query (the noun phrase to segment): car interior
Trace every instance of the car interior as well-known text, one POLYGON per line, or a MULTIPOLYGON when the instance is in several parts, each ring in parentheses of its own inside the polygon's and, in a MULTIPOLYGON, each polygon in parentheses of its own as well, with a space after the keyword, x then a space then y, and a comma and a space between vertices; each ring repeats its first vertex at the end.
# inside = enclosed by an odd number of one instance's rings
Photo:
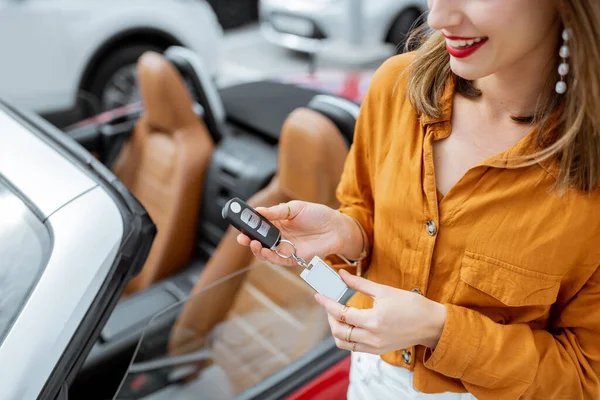
POLYGON ((217 89, 194 53, 175 46, 162 54, 147 52, 138 61, 139 84, 143 107, 101 122, 72 129, 66 133, 99 158, 145 206, 159 230, 149 256, 139 275, 133 279, 110 317, 70 391, 70 399, 111 399, 123 380, 119 398, 149 398, 169 386, 187 384, 200 376, 211 377, 211 383, 219 382, 209 371, 216 368, 227 377, 232 391, 225 398, 283 398, 349 354, 336 348, 325 316, 313 299, 314 291, 299 276, 302 268, 287 268, 256 261, 250 250, 236 243, 237 232, 221 217, 221 209, 230 198, 239 197, 252 206, 268 206, 296 199, 338 207, 335 192, 353 136, 359 105, 306 87, 270 81, 255 81, 217 89), (188 370, 181 374, 180 356, 187 355, 188 370))

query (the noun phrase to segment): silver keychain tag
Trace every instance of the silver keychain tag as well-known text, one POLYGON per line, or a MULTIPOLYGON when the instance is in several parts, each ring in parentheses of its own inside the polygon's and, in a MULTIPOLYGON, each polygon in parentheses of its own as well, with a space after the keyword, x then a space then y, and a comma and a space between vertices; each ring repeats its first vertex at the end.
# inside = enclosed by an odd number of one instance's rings
POLYGON ((318 292, 335 301, 340 302, 345 296, 349 288, 336 271, 332 268, 324 261, 316 255, 299 276, 318 292))
POLYGON ((287 240, 283 239, 280 243, 286 243, 293 247, 293 252, 289 255, 285 255, 276 250, 276 254, 282 258, 286 259, 293 258, 299 266, 305 268, 299 276, 317 292, 337 302, 344 304, 355 291, 349 288, 336 271, 332 268, 323 260, 315 255, 308 265, 301 257, 296 256, 296 248, 294 244, 287 240))

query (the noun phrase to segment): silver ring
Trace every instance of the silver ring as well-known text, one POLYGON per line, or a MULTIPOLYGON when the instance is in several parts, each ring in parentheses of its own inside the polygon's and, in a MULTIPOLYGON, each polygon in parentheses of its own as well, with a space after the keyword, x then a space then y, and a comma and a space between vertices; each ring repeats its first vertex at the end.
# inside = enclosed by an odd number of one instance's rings
POLYGON ((283 239, 281 239, 276 248, 274 251, 277 255, 283 259, 289 259, 295 256, 296 252, 296 246, 290 241, 283 239), (293 252, 289 255, 284 255, 281 253, 280 253, 278 249, 279 247, 282 243, 286 243, 293 247, 293 252))

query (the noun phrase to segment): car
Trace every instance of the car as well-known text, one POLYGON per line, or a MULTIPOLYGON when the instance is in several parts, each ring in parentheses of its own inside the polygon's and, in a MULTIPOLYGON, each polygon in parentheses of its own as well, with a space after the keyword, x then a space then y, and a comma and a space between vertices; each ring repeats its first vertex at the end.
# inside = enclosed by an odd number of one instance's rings
MULTIPOLYGON (((114 393, 116 380, 123 377, 117 399, 147 399, 192 398, 201 393, 206 399, 279 399, 290 395, 300 399, 315 392, 333 373, 340 381, 326 388, 326 393, 342 393, 347 385, 348 352, 336 348, 323 313, 313 300, 313 289, 298 277, 298 272, 271 265, 253 264, 248 250, 237 245, 234 233, 220 215, 229 197, 241 197, 251 203, 269 204, 291 198, 306 199, 334 206, 336 185, 352 137, 361 96, 358 91, 354 100, 333 96, 323 86, 300 84, 300 77, 252 81, 218 89, 213 88, 193 54, 179 49, 169 49, 164 54, 180 71, 196 104, 197 113, 212 133, 215 146, 206 175, 197 223, 196 251, 188 265, 177 272, 121 300, 102 332, 101 339, 93 348, 70 392, 71 398, 95 400, 110 398, 114 393)), ((112 111, 74 126, 67 132, 92 151, 99 143, 104 150, 119 136, 127 137, 132 126, 154 117, 142 106, 153 102, 148 99, 138 104, 112 111), (89 140, 99 135, 101 140, 89 140)), ((100 157, 109 165, 111 158, 100 157)))
POLYGON ((427 0, 387 0, 369 1, 351 0, 259 0, 259 16, 264 37, 270 42, 285 48, 306 53, 318 53, 327 42, 342 43, 352 43, 358 39, 365 49, 389 44, 400 48, 412 26, 421 22, 421 17, 427 10, 427 0), (359 14, 353 15, 352 9, 360 6, 359 14))
POLYGON ((0 365, 10 365, 0 377, 0 400, 45 399, 105 400, 115 397, 121 399, 166 399, 201 393, 206 398, 280 399, 289 396, 296 399, 314 398, 315 392, 341 394, 347 385, 348 352, 337 348, 330 334, 325 313, 313 300, 313 289, 298 277, 300 271, 267 264, 253 264, 251 252, 235 243, 235 234, 221 216, 221 208, 230 197, 240 197, 255 205, 296 198, 334 205, 335 187, 352 138, 359 105, 325 91, 278 80, 247 82, 217 89, 200 57, 189 49, 174 46, 163 53, 145 52, 138 62, 142 101, 85 120, 63 132, 34 114, 1 104, 0 109, 0 235, 0 282, 3 296, 0 308, 0 365), (183 264, 130 293, 125 293, 132 282, 143 275, 165 235, 176 239, 167 245, 179 247, 190 240, 195 248, 183 264), (181 205, 178 210, 194 227, 196 235, 184 238, 182 220, 174 232, 161 232, 170 202, 181 205), (186 155, 177 163, 177 141, 186 136, 194 140, 183 144, 186 150, 199 142, 208 165, 186 155), (173 194, 178 182, 201 182, 200 201, 173 194), (124 157, 133 157, 133 169, 122 171, 124 157), (185 167, 185 180, 171 173, 181 166, 185 167), (136 159, 135 149, 145 156, 136 159), (192 176, 204 176, 202 182, 192 176))
POLYGON ((144 263, 156 233, 155 225, 144 208, 109 170, 65 134, 38 116, 0 102, 0 232, 0 364, 3 371, 0 375, 1 399, 67 399, 66 389, 100 335, 100 331, 117 302, 126 284, 139 270, 144 263))
POLYGON ((136 98, 135 63, 141 54, 148 50, 161 51, 172 45, 184 46, 198 53, 204 60, 211 73, 216 76, 219 65, 219 44, 223 31, 210 5, 204 0, 158 0, 154 1, 134 0, 87 0, 0 0, 0 46, 3 50, 3 59, 1 64, 0 97, 11 104, 41 114, 55 124, 61 126, 99 112, 129 103, 136 98))

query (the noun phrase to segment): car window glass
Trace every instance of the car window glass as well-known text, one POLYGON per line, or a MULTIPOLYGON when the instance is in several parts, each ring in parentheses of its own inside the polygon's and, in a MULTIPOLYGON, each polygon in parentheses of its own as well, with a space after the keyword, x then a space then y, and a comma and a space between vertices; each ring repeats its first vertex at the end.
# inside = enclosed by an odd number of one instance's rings
POLYGON ((114 400, 161 400, 202 398, 214 400, 231 400, 264 381, 302 357, 331 335, 325 311, 314 301, 314 290, 298 277, 298 270, 265 263, 259 263, 225 277, 156 315, 146 328, 127 373, 114 400))
POLYGON ((50 235, 45 226, 20 198, 15 195, 0 177, 0 345, 21 311, 45 266, 50 254, 50 235))

